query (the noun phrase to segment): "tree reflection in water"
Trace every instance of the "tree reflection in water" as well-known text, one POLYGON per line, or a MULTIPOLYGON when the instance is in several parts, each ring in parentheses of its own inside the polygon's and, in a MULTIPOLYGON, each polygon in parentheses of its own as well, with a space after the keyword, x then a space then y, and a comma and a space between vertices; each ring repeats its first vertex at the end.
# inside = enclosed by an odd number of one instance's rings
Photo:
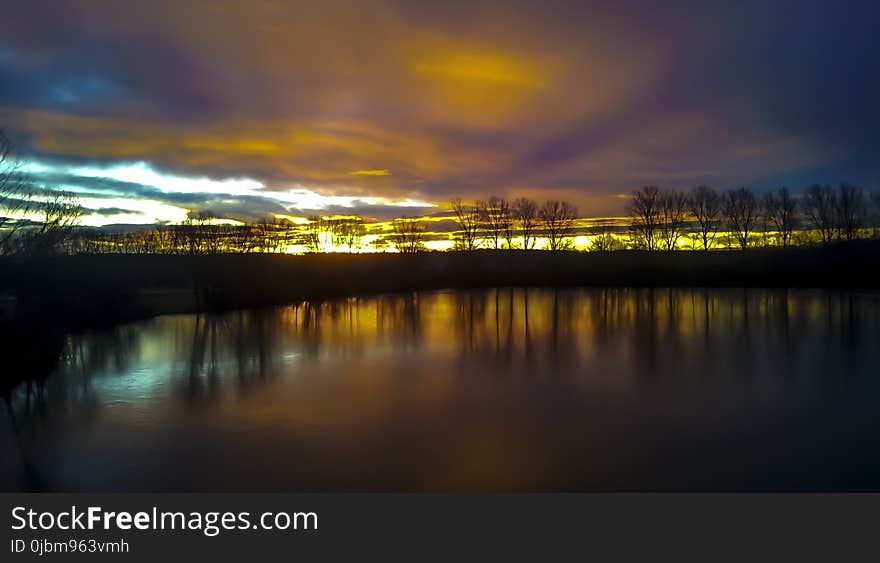
MULTIPOLYGON (((437 482, 436 469, 461 458, 466 436, 489 433, 494 444, 491 455, 537 463, 553 482, 577 488, 590 483, 616 483, 635 476, 605 474, 613 448, 632 448, 639 416, 650 416, 660 430, 674 411, 697 427, 719 423, 710 410, 717 401, 736 400, 754 410, 776 401, 779 410, 829 407, 815 402, 815 388, 830 394, 858 390, 866 401, 880 395, 866 378, 878 365, 877 337, 880 333, 880 299, 870 294, 776 289, 676 289, 658 288, 502 289, 413 293, 303 302, 285 307, 215 314, 167 316, 106 331, 48 338, 36 347, 6 338, 4 355, 24 380, 3 391, 2 476, 4 489, 96 488, 82 483, 90 455, 137 464, 156 451, 148 463, 157 465, 157 487, 181 476, 164 472, 162 453, 186 438, 189 449, 220 447, 227 473, 246 490, 250 478, 233 453, 279 464, 279 475, 260 477, 273 486, 334 488, 335 475, 369 488, 542 488, 546 483, 524 466, 507 467, 503 477, 488 464, 483 475, 460 469, 437 482), (297 457, 312 464, 315 473, 297 473, 296 483, 280 469, 297 457), (606 424, 605 440, 618 444, 605 452, 585 447, 606 424), (369 446, 383 455, 366 454, 369 446)), ((103 470, 125 489, 126 480, 109 462, 103 470)), ((202 463, 194 454, 181 462, 194 471, 202 463)), ((642 430, 640 441, 650 440, 652 430, 642 430)), ((644 479, 650 470, 632 470, 644 479)))

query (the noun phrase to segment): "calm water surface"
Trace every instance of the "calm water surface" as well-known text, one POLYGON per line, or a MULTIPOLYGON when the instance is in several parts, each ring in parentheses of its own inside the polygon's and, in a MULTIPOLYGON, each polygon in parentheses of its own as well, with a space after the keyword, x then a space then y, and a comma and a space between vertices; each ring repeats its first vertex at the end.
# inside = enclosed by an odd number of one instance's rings
POLYGON ((49 377, 16 387, 5 399, 0 424, 0 483, 3 489, 78 490, 640 490, 880 489, 880 298, 877 294, 796 290, 500 289, 483 291, 447 291, 348 299, 218 315, 168 316, 67 338, 59 365, 49 377))

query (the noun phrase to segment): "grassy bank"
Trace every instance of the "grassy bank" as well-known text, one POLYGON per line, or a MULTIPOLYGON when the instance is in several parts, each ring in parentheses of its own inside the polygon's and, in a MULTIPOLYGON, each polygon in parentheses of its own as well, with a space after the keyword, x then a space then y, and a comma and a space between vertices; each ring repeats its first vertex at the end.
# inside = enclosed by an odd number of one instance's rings
POLYGON ((69 327, 89 326, 164 313, 260 306, 306 299, 361 294, 445 288, 469 288, 502 286, 624 286, 879 287, 880 241, 861 241, 824 247, 796 248, 762 248, 745 251, 692 252, 619 252, 605 253, 486 251, 464 253, 382 254, 362 255, 322 254, 301 256, 258 254, 188 256, 176 255, 85 255, 35 259, 6 259, 0 262, 0 291, 17 297, 16 317, 57 321, 69 327))

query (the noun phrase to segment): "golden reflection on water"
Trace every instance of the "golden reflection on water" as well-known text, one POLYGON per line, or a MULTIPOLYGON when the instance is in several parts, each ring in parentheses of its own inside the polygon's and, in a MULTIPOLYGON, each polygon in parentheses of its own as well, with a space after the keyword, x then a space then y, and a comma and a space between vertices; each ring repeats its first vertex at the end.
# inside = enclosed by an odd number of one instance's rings
MULTIPOLYGON (((18 386, 7 398, 8 421, 1 448, 11 453, 1 474, 8 488, 144 490, 394 490, 629 489, 701 488, 676 461, 694 443, 711 450, 746 434, 772 436, 791 417, 807 417, 829 397, 845 396, 849 412, 862 413, 860 401, 880 396, 872 377, 879 363, 880 301, 876 295, 844 292, 736 289, 495 289, 361 297, 223 314, 170 316, 122 326, 110 331, 69 337, 58 369, 52 376, 18 386), (667 459, 667 470, 657 470, 656 459, 667 459)), ((707 482, 736 487, 738 477, 724 469, 707 482)), ((747 448, 737 459, 759 454, 747 448)))

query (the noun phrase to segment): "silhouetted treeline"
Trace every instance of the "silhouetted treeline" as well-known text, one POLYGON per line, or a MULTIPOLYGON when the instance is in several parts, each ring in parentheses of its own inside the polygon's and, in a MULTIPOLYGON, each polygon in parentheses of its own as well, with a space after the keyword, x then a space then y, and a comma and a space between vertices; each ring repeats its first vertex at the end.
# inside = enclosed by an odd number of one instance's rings
POLYGON ((163 225, 137 230, 104 231, 97 229, 79 230, 72 235, 69 242, 69 253, 87 253, 91 254, 110 253, 139 254, 185 254, 189 255, 231 253, 272 253, 281 252, 297 238, 292 233, 290 223, 285 221, 267 220, 244 225, 212 224, 207 219, 191 218, 179 225, 163 225))
MULTIPOLYGON (((75 227, 75 220, 79 215, 61 222, 47 221, 40 222, 30 221, 5 240, 0 249, 0 254, 27 256, 61 254, 175 254, 191 255, 214 254, 304 252, 361 252, 367 248, 364 239, 369 229, 361 217, 345 217, 341 218, 311 217, 304 223, 297 224, 285 219, 270 218, 250 223, 221 222, 207 214, 194 213, 184 223, 113 229, 75 227)), ((425 250, 425 223, 417 218, 401 217, 389 222, 390 230, 383 231, 383 224, 372 227, 379 235, 371 242, 372 250, 395 250, 406 253, 425 250)))
MULTIPOLYGON (((90 254, 114 253, 127 254, 176 254, 195 255, 204 254, 275 253, 288 252, 292 249, 308 252, 359 252, 365 249, 364 239, 367 235, 368 229, 361 217, 310 217, 304 224, 297 224, 288 220, 271 218, 252 223, 236 224, 217 223, 211 216, 193 215, 180 225, 162 225, 136 230, 105 231, 98 229, 80 229, 69 237, 65 250, 71 254, 85 253, 90 254)), ((400 252, 416 252, 424 249, 424 223, 415 218, 401 217, 391 222, 391 231, 383 236, 400 252)))
POLYGON ((842 184, 836 188, 823 185, 813 185, 800 195, 794 195, 786 186, 760 196, 744 187, 718 192, 705 185, 689 191, 666 189, 649 186, 634 192, 631 205, 631 248, 673 250, 681 248, 709 250, 720 247, 744 249, 753 246, 787 246, 877 237, 880 223, 880 196, 877 192, 869 197, 862 188, 848 184, 842 184))
POLYGON ((576 207, 567 201, 551 200, 540 204, 526 197, 510 201, 496 196, 469 205, 456 198, 449 203, 457 229, 450 233, 428 233, 429 219, 403 216, 386 223, 367 224, 361 217, 311 217, 298 223, 283 219, 269 218, 250 223, 224 222, 208 213, 191 213, 184 223, 115 231, 74 228, 80 212, 71 195, 59 193, 56 198, 36 205, 46 219, 32 222, 5 240, 5 253, 32 254, 66 253, 190 254, 313 252, 354 252, 384 250, 412 253, 426 250, 428 237, 452 239, 454 250, 575 250, 575 236, 582 237, 576 248, 589 251, 741 249, 758 246, 798 246, 880 236, 880 197, 848 183, 835 187, 816 185, 797 195, 785 188, 760 195, 745 187, 720 192, 703 185, 688 191, 648 186, 632 193, 628 220, 579 218, 576 207))
POLYGON ((877 237, 880 233, 880 192, 868 195, 863 188, 849 184, 837 186, 812 185, 802 195, 795 195, 786 187, 760 195, 745 187, 719 192, 708 186, 700 186, 691 190, 663 189, 650 185, 632 193, 628 224, 616 224, 611 220, 580 219, 585 225, 578 229, 576 207, 565 201, 549 201, 541 205, 527 197, 511 202, 496 196, 469 206, 456 197, 450 204, 459 227, 454 248, 461 250, 490 249, 533 249, 539 246, 547 250, 564 250, 574 248, 574 234, 583 234, 588 241, 588 249, 594 251, 629 250, 710 250, 716 248, 746 248, 754 246, 788 246, 877 237))
POLYGON ((456 233, 455 250, 474 250, 478 248, 501 249, 535 249, 539 235, 547 240, 546 248, 550 250, 565 250, 573 248, 573 238, 577 217, 577 208, 567 201, 551 200, 540 205, 533 199, 522 197, 511 202, 503 198, 493 196, 485 201, 479 201, 472 205, 465 204, 459 197, 449 202, 460 230, 456 233))

